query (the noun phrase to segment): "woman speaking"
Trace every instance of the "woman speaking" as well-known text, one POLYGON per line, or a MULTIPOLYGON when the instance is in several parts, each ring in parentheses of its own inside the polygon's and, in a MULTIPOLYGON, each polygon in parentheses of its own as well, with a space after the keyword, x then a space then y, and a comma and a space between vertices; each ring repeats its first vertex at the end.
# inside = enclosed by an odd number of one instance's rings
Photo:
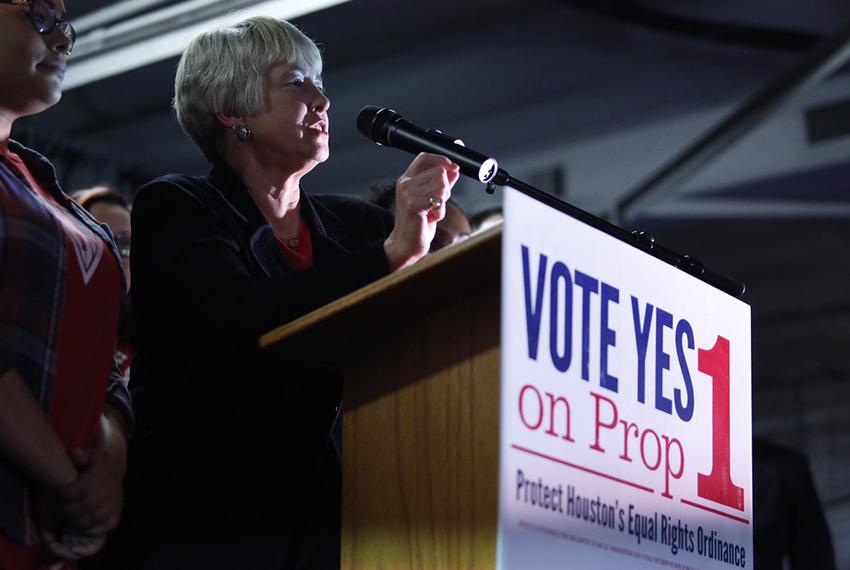
POLYGON ((130 384, 137 389, 138 430, 131 456, 125 524, 108 549, 115 568, 333 568, 339 566, 340 498, 339 427, 342 379, 331 357, 282 361, 259 352, 258 336, 393 271, 409 266, 426 254, 458 173, 458 167, 442 156, 420 154, 396 183, 396 217, 359 199, 306 194, 301 179, 329 157, 329 100, 323 89, 321 56, 315 44, 288 22, 270 18, 254 18, 202 33, 187 48, 177 68, 174 103, 179 122, 213 166, 207 178, 167 175, 140 189, 133 210, 133 306, 139 342, 130 384))

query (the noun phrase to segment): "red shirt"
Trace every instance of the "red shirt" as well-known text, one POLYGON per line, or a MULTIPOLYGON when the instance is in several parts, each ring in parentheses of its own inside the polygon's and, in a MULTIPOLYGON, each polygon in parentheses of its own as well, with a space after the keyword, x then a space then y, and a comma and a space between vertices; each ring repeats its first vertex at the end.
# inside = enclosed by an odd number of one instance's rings
MULTIPOLYGON (((66 260, 64 274, 55 277, 62 281, 62 309, 55 353, 56 373, 53 387, 48 399, 46 413, 56 433, 68 449, 91 446, 96 435, 104 403, 115 347, 121 303, 121 275, 118 263, 104 242, 42 188, 18 156, 4 149, 0 149, 5 158, 28 183, 32 191, 48 205, 55 228, 63 235, 66 260)), ((0 534, 0 566, 10 570, 49 568, 37 561, 38 546, 27 547, 13 543, 0 534)), ((74 568, 71 563, 59 568, 74 568)))
POLYGON ((297 271, 313 267, 312 239, 308 227, 304 222, 300 223, 298 234, 296 238, 297 242, 297 247, 292 247, 287 244, 288 240, 284 240, 275 234, 275 236, 280 244, 292 268, 297 271))

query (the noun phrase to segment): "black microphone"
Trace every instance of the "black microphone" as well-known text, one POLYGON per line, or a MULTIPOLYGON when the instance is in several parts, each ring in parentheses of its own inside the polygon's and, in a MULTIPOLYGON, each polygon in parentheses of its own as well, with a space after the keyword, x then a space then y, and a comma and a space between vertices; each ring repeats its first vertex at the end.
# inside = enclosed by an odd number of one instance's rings
POLYGON ((365 106, 359 113, 357 119, 357 128, 365 136, 377 144, 395 147, 416 154, 423 152, 443 155, 459 166, 462 173, 485 183, 493 181, 499 173, 498 162, 493 158, 464 147, 462 141, 453 139, 437 130, 425 130, 406 119, 392 109, 375 106, 365 106))

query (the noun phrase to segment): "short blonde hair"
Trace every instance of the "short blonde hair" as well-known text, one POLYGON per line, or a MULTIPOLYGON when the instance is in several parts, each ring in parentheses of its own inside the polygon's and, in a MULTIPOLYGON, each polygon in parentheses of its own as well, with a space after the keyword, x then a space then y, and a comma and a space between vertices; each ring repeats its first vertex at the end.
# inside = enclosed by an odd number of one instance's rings
POLYGON ((320 75, 322 70, 321 52, 315 43, 288 21, 267 17, 253 17, 231 25, 220 25, 203 32, 194 38, 181 57, 176 73, 174 107, 181 127, 199 147, 209 162, 215 162, 222 158, 225 130, 216 117, 217 112, 232 116, 253 116, 259 113, 264 105, 263 96, 265 74, 272 65, 282 62, 301 65, 315 75, 320 75))

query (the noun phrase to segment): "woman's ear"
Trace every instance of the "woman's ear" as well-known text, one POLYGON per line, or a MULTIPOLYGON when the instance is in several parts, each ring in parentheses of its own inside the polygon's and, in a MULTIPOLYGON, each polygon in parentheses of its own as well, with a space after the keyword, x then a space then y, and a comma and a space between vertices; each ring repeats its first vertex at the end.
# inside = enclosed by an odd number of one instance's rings
POLYGON ((245 120, 241 117, 228 115, 224 113, 216 113, 216 117, 219 123, 226 129, 231 129, 238 125, 245 125, 245 120))

